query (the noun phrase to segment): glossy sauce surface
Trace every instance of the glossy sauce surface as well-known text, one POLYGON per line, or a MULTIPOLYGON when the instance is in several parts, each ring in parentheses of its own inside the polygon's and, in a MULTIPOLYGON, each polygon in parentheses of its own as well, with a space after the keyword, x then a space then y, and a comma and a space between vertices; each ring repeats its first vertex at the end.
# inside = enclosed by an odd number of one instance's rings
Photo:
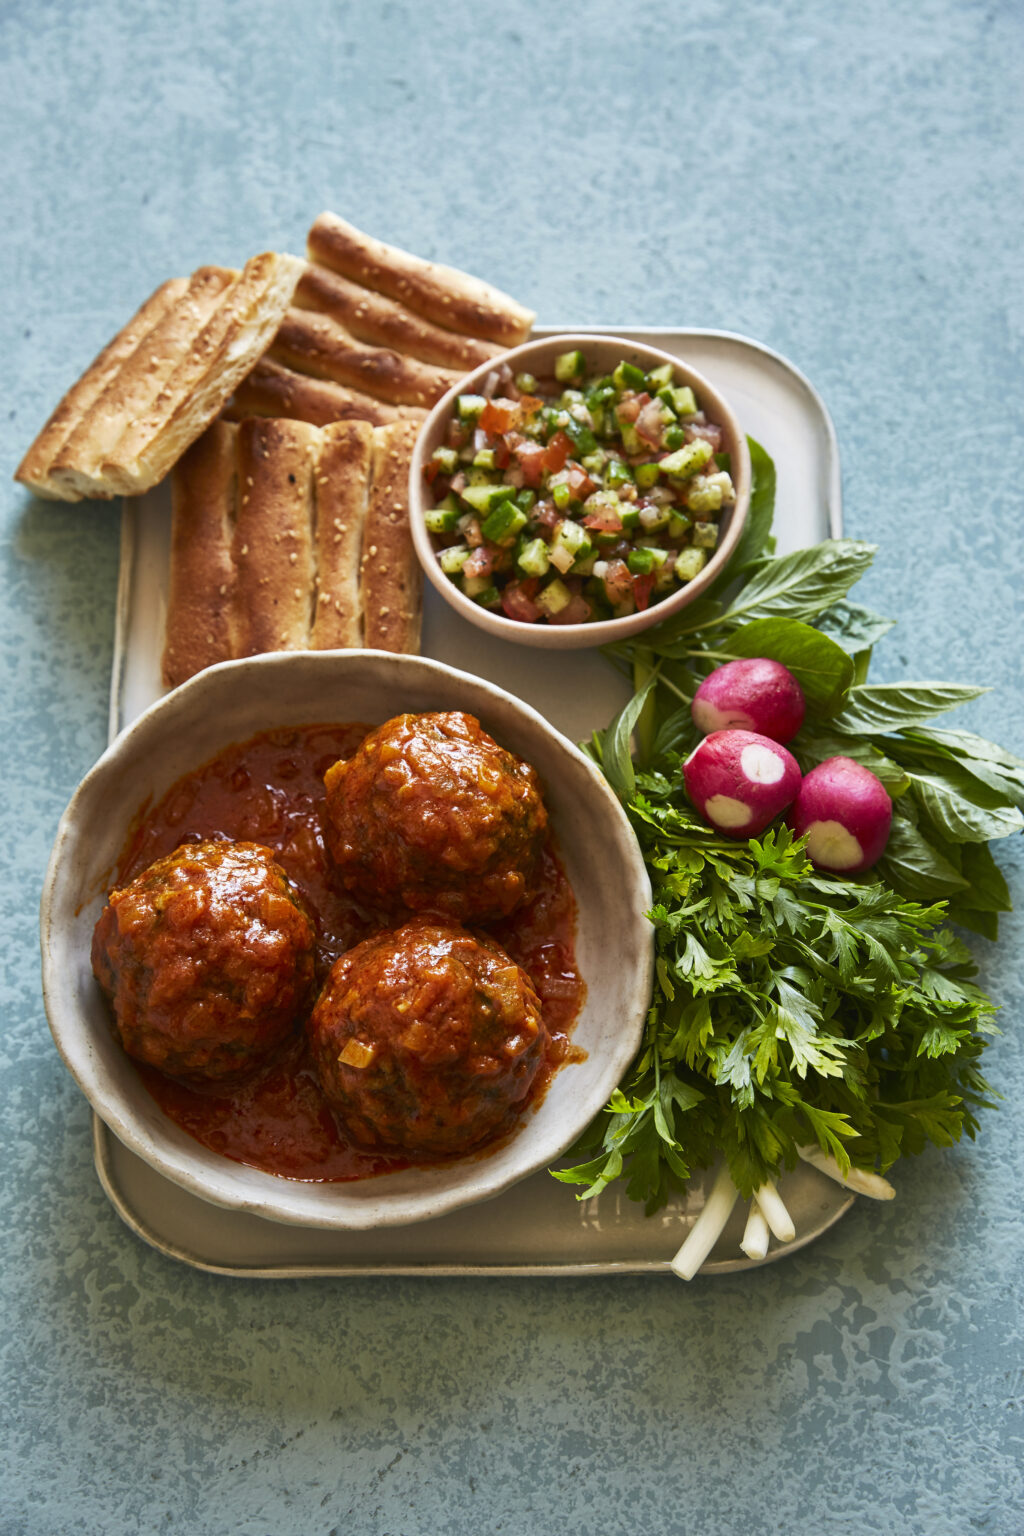
MULTIPOLYGON (((268 732, 232 747, 174 785, 160 803, 142 816, 117 869, 117 884, 131 880, 155 860, 186 842, 222 838, 255 842, 270 847, 315 914, 318 929, 317 974, 321 981, 338 955, 385 926, 336 884, 320 827, 326 769, 359 746, 368 726, 311 726, 268 732)), ((304 1034, 300 1031, 267 1068, 241 1085, 197 1088, 136 1064, 147 1089, 173 1120, 204 1145, 226 1157, 285 1177, 324 1182, 351 1180, 443 1158, 369 1152, 349 1143, 325 1099, 312 1069, 304 1034)), ((575 963, 575 901, 562 865, 549 841, 544 853, 539 895, 511 917, 486 929, 529 974, 540 999, 550 1040, 547 1058, 533 1087, 531 1102, 542 1095, 558 1067, 574 1056, 569 1036, 586 992, 575 963)))

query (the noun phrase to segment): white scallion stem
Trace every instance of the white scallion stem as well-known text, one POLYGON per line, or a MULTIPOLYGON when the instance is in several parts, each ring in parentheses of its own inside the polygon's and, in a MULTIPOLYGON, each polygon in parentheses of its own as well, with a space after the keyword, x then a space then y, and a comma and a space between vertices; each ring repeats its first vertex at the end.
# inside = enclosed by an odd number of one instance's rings
POLYGON ((895 1198, 896 1190, 888 1180, 877 1174, 853 1167, 845 1174, 833 1158, 816 1145, 797 1147, 798 1156, 830 1178, 856 1193, 878 1200, 890 1200, 895 1198))
POLYGON ((754 1192, 754 1198, 774 1236, 781 1242, 786 1243, 792 1241, 796 1235, 794 1223, 773 1181, 768 1180, 754 1192))
POLYGON ((750 1206, 747 1220, 741 1244, 742 1251, 753 1261, 763 1260, 767 1254, 769 1242, 769 1227, 757 1201, 753 1200, 750 1206))
POLYGON ((672 1261, 671 1270, 682 1279, 692 1280, 706 1260, 727 1222, 738 1197, 738 1190, 733 1182, 727 1166, 724 1162, 703 1207, 687 1237, 672 1261))

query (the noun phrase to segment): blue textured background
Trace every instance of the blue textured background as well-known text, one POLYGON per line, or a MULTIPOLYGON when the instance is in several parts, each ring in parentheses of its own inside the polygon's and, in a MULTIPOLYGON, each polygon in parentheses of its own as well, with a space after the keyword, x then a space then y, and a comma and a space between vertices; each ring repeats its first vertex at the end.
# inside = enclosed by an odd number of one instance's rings
MULTIPOLYGON (((835 417, 843 460, 847 532, 882 545, 863 597, 902 621, 877 658, 878 675, 993 682, 995 689, 960 720, 1024 753, 1021 686, 1021 421, 1024 12, 1010 0, 925 0, 824 7, 794 0, 640 4, 331 3, 6 0, 0 5, 3 347, 8 386, 0 422, 5 480, 61 391, 160 278, 269 247, 299 250, 311 218, 329 206, 376 235, 488 276, 536 308, 541 320, 720 326, 748 333, 788 354, 818 385, 835 417)), ((171 1532, 270 1535, 666 1532, 1019 1536, 1024 1529, 1022 922, 1012 918, 997 950, 978 942, 984 981, 1005 1007, 988 1068, 1008 1100, 979 1141, 896 1170, 899 1198, 886 1208, 864 1203, 816 1246, 763 1272, 717 1280, 261 1283, 217 1279, 174 1265, 134 1241, 106 1204, 91 1168, 88 1111, 52 1049, 39 997, 35 911, 49 843, 70 790, 104 745, 118 540, 115 509, 37 504, 7 481, 2 498, 4 807, 2 1109, 2 1536, 171 1532)), ((1020 844, 999 854, 1021 902, 1020 844)))

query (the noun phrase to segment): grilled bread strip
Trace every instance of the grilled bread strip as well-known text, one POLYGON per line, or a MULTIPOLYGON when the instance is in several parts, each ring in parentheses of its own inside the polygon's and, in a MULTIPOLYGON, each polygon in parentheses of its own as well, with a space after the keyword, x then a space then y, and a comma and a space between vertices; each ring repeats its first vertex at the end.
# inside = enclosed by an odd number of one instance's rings
POLYGON ((14 478, 32 489, 36 495, 49 499, 78 499, 50 473, 53 462, 85 414, 89 411, 122 366, 140 346, 145 346, 149 337, 171 309, 183 300, 190 284, 184 278, 166 281, 145 302, 124 328, 100 353, 82 376, 63 397, 19 465, 14 478))
POLYGON ((421 624, 422 580, 410 533, 408 493, 410 462, 417 434, 415 427, 403 424, 374 429, 372 483, 364 537, 361 577, 364 611, 364 646, 395 652, 417 653, 419 647, 421 624))
POLYGON ((253 371, 238 387, 223 414, 229 419, 239 421, 250 415, 291 418, 322 426, 341 420, 362 420, 374 425, 385 425, 393 421, 409 420, 421 423, 427 413, 420 407, 390 405, 358 390, 350 390, 329 380, 309 378, 268 357, 261 360, 253 371))
POLYGON ((232 553, 236 491, 236 426, 216 421, 176 464, 172 479, 172 541, 168 608, 162 674, 167 687, 175 687, 205 667, 238 655, 235 615, 235 567, 232 553))
POLYGON ((426 261, 369 237, 330 212, 320 215, 309 232, 307 247, 310 259, 355 282, 383 294, 443 328, 484 339, 509 348, 525 340, 536 316, 504 293, 458 270, 426 261))
POLYGON ((215 418, 239 382, 266 351, 293 296, 303 265, 296 257, 265 252, 250 260, 188 353, 182 360, 148 414, 130 425, 103 470, 118 482, 125 494, 137 493, 160 481, 184 450, 215 418))
POLYGON ((363 346, 338 322, 326 316, 295 308, 288 311, 274 339, 271 354, 273 358, 299 371, 367 392, 390 403, 428 408, 444 395, 460 376, 390 350, 363 346))
POLYGON ((308 263, 296 289, 295 303, 297 307, 321 313, 341 323, 355 339, 366 344, 390 348, 423 362, 465 373, 499 353, 501 349, 492 343, 445 330, 381 294, 375 293, 322 266, 308 263))
POLYGON ((337 422, 323 431, 315 475, 315 540, 317 571, 316 599, 309 646, 317 650, 358 647, 362 644, 363 609, 360 585, 360 560, 368 506, 375 431, 366 421, 337 422))
POLYGON ((238 276, 232 269, 211 266, 200 269, 190 278, 185 296, 164 317, 110 381, 93 406, 81 419, 52 463, 52 477, 74 494, 74 499, 121 494, 121 487, 104 476, 104 462, 115 450, 130 424, 150 409, 174 373, 184 352, 192 346, 238 276))
POLYGON ((303 265, 297 258, 267 253, 252 259, 240 274, 226 268, 202 267, 173 298, 130 350, 117 338, 105 356, 116 354, 117 367, 104 368, 102 389, 75 387, 55 413, 68 427, 49 464, 39 463, 39 439, 24 461, 33 477, 18 473, 34 486, 67 500, 140 493, 158 482, 221 409, 233 389, 265 351, 293 295, 303 265))
POLYGON ((314 582, 314 558, 312 534, 315 461, 321 438, 320 430, 305 423, 258 418, 242 422, 237 431, 237 505, 233 551, 237 575, 236 590, 239 656, 247 655, 308 647, 314 582))

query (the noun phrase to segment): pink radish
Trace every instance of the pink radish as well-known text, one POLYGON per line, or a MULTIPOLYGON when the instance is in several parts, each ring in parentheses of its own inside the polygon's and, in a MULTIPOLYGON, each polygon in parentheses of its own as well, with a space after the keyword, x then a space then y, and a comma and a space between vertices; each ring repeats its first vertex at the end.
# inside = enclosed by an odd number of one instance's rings
POLYGON ((751 658, 730 662, 716 669, 699 686, 692 704, 692 717, 697 728, 705 734, 731 728, 757 732, 778 742, 788 742, 799 730, 804 720, 805 699, 797 680, 783 664, 767 658, 751 658))
POLYGON ((746 838, 757 835, 796 798, 801 780, 798 764, 788 749, 764 735, 744 730, 733 729, 711 732, 698 746, 682 766, 687 791, 697 810, 714 828, 731 837, 746 838))
POLYGON ((797 835, 807 836, 807 854, 816 867, 830 872, 852 874, 861 872, 873 866, 884 852, 888 840, 892 817, 892 802, 882 783, 871 771, 851 758, 837 755, 819 764, 804 777, 792 814, 792 824, 797 835))

